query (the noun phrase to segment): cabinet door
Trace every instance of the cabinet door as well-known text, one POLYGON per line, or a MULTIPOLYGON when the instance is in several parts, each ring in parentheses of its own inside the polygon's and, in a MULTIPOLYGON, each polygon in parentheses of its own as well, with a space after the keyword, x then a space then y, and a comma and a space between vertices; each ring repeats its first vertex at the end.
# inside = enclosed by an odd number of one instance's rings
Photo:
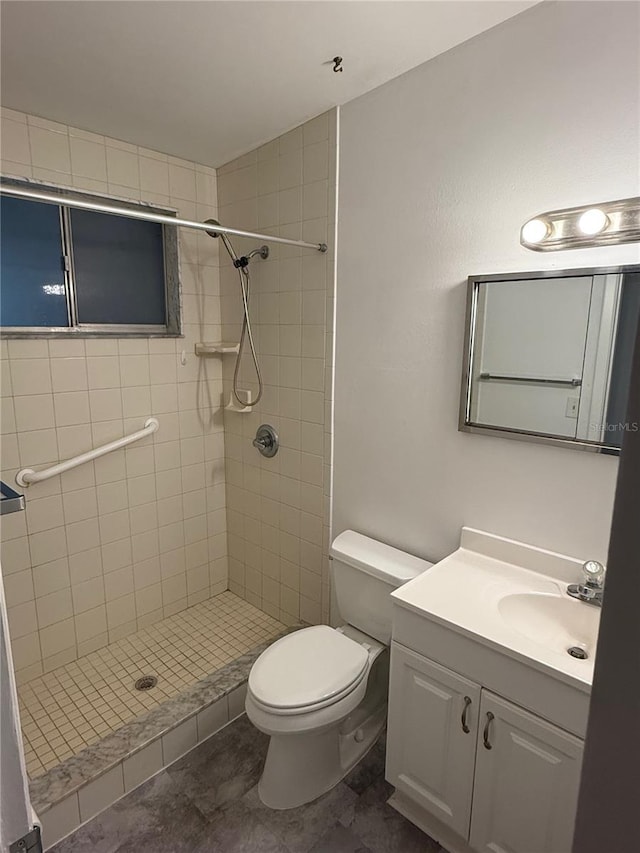
POLYGON ((470 843, 473 848, 481 853, 571 853, 571 848, 584 742, 553 725, 488 692, 483 690, 480 710, 470 843))
POLYGON ((478 685, 394 643, 392 647, 386 773, 388 781, 409 798, 433 814, 465 838, 468 838, 480 694, 478 685))

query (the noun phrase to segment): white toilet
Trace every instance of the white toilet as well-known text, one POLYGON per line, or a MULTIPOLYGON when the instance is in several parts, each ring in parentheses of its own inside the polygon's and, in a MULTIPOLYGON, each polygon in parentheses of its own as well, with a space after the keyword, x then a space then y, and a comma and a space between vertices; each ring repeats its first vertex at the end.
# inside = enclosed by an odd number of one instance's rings
POLYGON ((389 595, 394 589, 429 568, 432 564, 352 531, 344 531, 332 543, 333 586, 340 615, 345 624, 338 628, 320 625, 299 630, 280 639, 263 652, 254 664, 249 675, 246 708, 247 716, 257 728, 271 737, 264 769, 258 788, 262 802, 273 809, 287 809, 309 802, 335 786, 364 755, 375 741, 385 722, 387 710, 389 647, 391 635, 391 603, 389 595))

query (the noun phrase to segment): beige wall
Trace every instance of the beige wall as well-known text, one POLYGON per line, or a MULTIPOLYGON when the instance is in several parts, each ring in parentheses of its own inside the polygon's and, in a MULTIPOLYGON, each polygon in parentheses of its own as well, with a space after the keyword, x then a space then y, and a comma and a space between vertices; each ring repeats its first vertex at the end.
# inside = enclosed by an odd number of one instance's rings
MULTIPOLYGON (((313 623, 328 620, 328 562, 332 371, 332 324, 334 300, 334 255, 337 111, 318 117, 217 170, 220 219, 226 224, 314 242, 327 241, 330 247, 327 254, 272 244, 269 260, 254 259, 251 264, 251 314, 265 386, 264 397, 251 414, 225 412, 225 436, 230 589, 287 624, 301 619, 313 623), (274 459, 264 459, 250 443, 259 423, 271 423, 279 433, 282 448, 274 459)), ((240 332, 241 308, 238 276, 225 254, 221 256, 221 289, 225 340, 237 341, 240 332)), ((240 386, 256 391, 255 376, 250 358, 244 355, 240 386)), ((229 399, 234 356, 224 356, 225 399, 229 399)), ((257 241, 233 240, 237 253, 256 247, 257 241)))
MULTIPOLYGON (((147 416, 157 416, 161 430, 153 437, 28 489, 26 513, 3 517, 2 567, 17 674, 24 681, 227 588, 223 421, 220 409, 223 370, 219 359, 198 360, 193 353, 196 340, 220 338, 218 242, 182 229, 180 236, 184 339, 3 340, 2 346, 2 479, 14 486, 16 471, 25 466, 45 466, 142 427, 147 416)), ((216 215, 216 178, 214 169, 4 109, 2 115, 2 174, 92 191, 106 196, 145 201, 177 209, 183 217, 204 219, 216 215)))

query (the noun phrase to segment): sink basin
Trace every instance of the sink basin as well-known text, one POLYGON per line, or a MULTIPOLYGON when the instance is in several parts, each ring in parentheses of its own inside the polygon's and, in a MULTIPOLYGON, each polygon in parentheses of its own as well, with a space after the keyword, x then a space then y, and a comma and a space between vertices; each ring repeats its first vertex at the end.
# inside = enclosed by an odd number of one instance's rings
POLYGON ((591 690, 601 608, 575 599, 566 594, 567 586, 580 578, 584 561, 465 527, 462 532, 460 548, 418 576, 390 593, 395 613, 401 608, 409 610, 476 642, 562 682, 584 694, 591 690))
POLYGON ((565 652, 572 647, 583 650, 588 658, 592 658, 595 653, 599 624, 600 608, 571 598, 552 594, 551 593, 510 593, 499 600, 497 609, 505 623, 534 642, 555 652, 565 652))

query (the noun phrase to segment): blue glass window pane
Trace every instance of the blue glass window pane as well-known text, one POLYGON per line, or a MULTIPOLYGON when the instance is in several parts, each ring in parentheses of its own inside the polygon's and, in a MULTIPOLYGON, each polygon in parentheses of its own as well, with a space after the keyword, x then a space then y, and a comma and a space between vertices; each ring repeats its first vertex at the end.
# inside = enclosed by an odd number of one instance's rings
POLYGON ((82 324, 138 324, 166 325, 163 235, 161 225, 122 217, 81 210, 71 210, 71 226, 74 260, 78 322, 82 324))
POLYGON ((68 327, 68 314, 62 258, 63 254, 59 210, 57 206, 2 196, 0 200, 0 230, 1 234, 0 267, 0 325, 4 327, 24 326, 41 327, 68 327))

